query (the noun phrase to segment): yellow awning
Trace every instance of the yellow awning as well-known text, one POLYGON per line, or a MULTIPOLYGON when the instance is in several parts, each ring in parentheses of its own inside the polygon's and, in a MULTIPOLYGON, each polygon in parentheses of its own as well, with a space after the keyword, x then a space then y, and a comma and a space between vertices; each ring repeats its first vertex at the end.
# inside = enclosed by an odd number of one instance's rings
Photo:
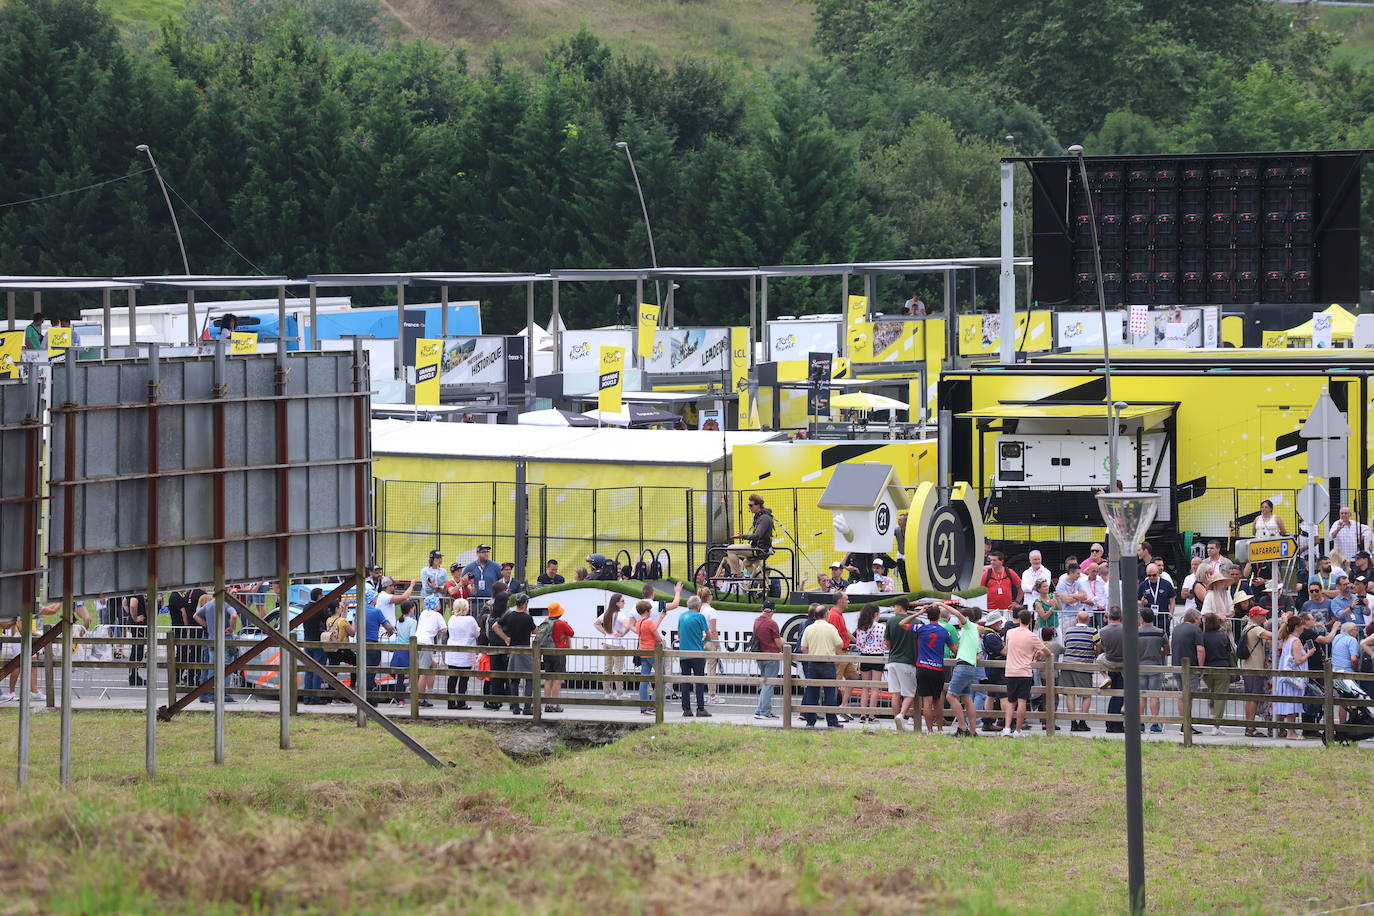
MULTIPOLYGON (((1095 420, 1106 424, 1106 404, 1047 404, 1003 404, 969 411, 958 414, 958 418, 987 419, 1055 420, 1095 420)), ((1117 414, 1121 420, 1139 420, 1146 429, 1163 424, 1173 411, 1172 407, 1156 405, 1128 405, 1117 414)))
MULTIPOLYGON (((1338 304, 1333 304, 1322 312, 1332 317, 1332 339, 1347 339, 1353 336, 1353 332, 1357 316, 1338 304)), ((1311 339, 1313 330, 1312 319, 1284 332, 1290 337, 1306 338, 1311 339)))

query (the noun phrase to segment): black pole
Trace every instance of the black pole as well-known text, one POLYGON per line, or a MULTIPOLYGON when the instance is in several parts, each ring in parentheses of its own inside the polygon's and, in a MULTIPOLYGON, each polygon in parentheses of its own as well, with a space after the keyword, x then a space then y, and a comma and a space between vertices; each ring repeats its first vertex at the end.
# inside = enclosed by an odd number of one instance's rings
POLYGON ((1120 557, 1121 602, 1123 633, 1125 788, 1127 828, 1128 876, 1130 912, 1134 916, 1145 912, 1145 875, 1139 669, 1139 632, 1138 567, 1134 549, 1120 557))

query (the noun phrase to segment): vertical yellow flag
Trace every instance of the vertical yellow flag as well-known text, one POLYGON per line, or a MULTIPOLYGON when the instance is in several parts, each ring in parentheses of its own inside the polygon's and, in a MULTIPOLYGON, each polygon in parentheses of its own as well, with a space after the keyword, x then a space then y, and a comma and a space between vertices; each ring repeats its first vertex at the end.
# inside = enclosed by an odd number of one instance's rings
POLYGON ((868 310, 868 299, 864 296, 849 295, 848 299, 847 318, 846 325, 852 329, 856 323, 866 321, 868 310))
POLYGON ((443 340, 419 339, 416 343, 415 365, 416 373, 415 396, 415 405, 440 405, 440 367, 443 351, 443 340))
POLYGON ((49 357, 56 357, 61 355, 72 346, 72 329, 68 327, 50 327, 47 336, 49 357))
POLYGON ((19 378, 25 332, 21 330, 0 332, 0 378, 19 378))
POLYGON ((622 412, 623 375, 626 347, 600 345, 598 396, 598 408, 604 414, 622 412))
POLYGON ((257 333, 245 332, 233 332, 231 336, 229 351, 231 355, 249 355, 256 354, 258 338, 257 333))
POLYGON ((653 355, 656 334, 660 317, 661 306, 641 303, 638 308, 637 354, 647 359, 653 355))
POLYGON ((743 406, 743 399, 748 389, 750 362, 750 348, 749 329, 745 327, 731 327, 730 333, 731 361, 730 359, 731 390, 741 396, 741 406, 743 406))

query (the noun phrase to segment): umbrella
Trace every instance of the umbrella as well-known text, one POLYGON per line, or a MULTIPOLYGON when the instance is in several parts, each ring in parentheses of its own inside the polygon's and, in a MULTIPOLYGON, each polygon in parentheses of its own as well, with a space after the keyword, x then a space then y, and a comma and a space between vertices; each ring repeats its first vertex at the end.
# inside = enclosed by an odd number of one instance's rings
POLYGON ((904 410, 910 408, 907 403, 889 397, 863 392, 851 392, 833 396, 830 400, 832 408, 861 410, 868 411, 894 410, 904 410))
POLYGON ((676 423, 680 418, 676 415, 660 409, 640 404, 625 404, 626 410, 619 413, 603 413, 599 410, 592 410, 582 413, 582 417, 591 419, 593 426, 598 422, 605 425, 634 427, 661 424, 676 423))
POLYGON ((550 427, 594 427, 598 425, 595 421, 573 411, 557 409, 546 409, 522 413, 517 416, 517 424, 550 427))

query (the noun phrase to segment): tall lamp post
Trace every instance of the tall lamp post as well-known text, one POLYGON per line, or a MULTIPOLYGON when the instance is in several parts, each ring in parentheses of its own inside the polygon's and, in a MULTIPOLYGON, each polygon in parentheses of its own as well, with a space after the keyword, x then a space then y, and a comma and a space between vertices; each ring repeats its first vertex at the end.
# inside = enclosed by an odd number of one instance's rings
POLYGON ((148 145, 142 143, 136 147, 137 151, 144 153, 148 159, 161 189, 174 229, 178 243, 185 274, 190 275, 189 265, 178 221, 167 190, 159 169, 148 145))
POLYGON ((1133 558, 1157 511, 1157 497, 1150 493, 1121 491, 1118 487, 1117 425, 1118 407, 1112 393, 1109 332, 1096 217, 1081 144, 1072 146, 1067 151, 1077 158, 1079 177, 1087 208, 1093 248, 1097 295, 1102 329, 1104 387, 1108 433, 1108 488, 1097 496, 1104 522, 1115 546, 1117 569, 1113 580, 1119 583, 1119 606, 1122 611, 1125 799, 1126 803, 1129 911, 1136 915, 1145 911, 1145 876, 1139 673, 1137 578, 1133 558))
MULTIPOLYGON (((627 158, 640 202, 651 254, 651 262, 654 269, 658 269, 655 246, 645 200, 635 164, 628 143, 624 141, 616 141, 615 146, 624 151, 627 158)), ((657 305, 662 305, 660 285, 657 276, 655 282, 655 296, 657 305)))

